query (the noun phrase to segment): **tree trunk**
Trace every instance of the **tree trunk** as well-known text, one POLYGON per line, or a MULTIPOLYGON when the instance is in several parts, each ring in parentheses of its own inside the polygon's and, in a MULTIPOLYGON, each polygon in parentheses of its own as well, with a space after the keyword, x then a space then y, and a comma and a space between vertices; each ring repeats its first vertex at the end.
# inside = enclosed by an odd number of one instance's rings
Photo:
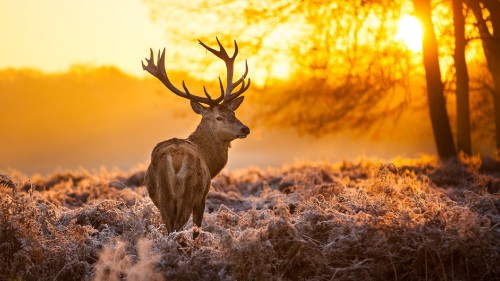
MULTIPOLYGON (((494 84, 495 90, 494 97, 494 106, 495 122, 496 146, 496 157, 500 159, 500 72, 491 75, 494 75, 494 84)), ((496 63, 500 64, 500 60, 496 63)))
POLYGON ((493 83, 494 91, 493 95, 494 103, 495 125, 497 157, 500 157, 500 1, 496 0, 484 0, 480 1, 472 0, 467 2, 476 17, 478 29, 481 36, 483 49, 488 67, 490 73, 493 79, 493 83), (484 8, 489 11, 489 20, 491 21, 492 33, 488 28, 486 20, 483 16, 482 10, 479 1, 483 4, 484 8))
POLYGON ((414 0, 415 11, 422 22, 424 26, 423 51, 423 57, 426 76, 428 98, 431 121, 438 154, 442 160, 457 156, 456 155, 453 138, 447 112, 445 98, 443 92, 443 84, 441 79, 441 75, 438 54, 438 49, 436 37, 431 16, 430 0, 414 0))
POLYGON ((462 0, 452 0, 453 12, 455 45, 454 54, 454 61, 456 72, 456 89, 457 129, 457 147, 459 152, 461 151, 469 155, 472 155, 471 140, 470 118, 469 95, 469 79, 465 56, 465 49, 466 45, 465 36, 465 21, 462 6, 462 0))

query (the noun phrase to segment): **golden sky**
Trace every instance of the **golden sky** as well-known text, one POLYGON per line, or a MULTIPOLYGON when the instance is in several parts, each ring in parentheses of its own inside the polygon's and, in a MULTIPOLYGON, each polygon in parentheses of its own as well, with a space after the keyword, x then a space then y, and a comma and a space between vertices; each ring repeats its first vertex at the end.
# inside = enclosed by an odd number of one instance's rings
MULTIPOLYGON (((178 15, 182 21, 169 15, 154 23, 151 18, 151 8, 140 0, 0 0, 0 88, 0 106, 6 116, 14 116, 0 121, 0 126, 10 132, 0 140, 0 168, 14 168, 28 173, 53 171, 56 167, 74 169, 80 167, 117 166, 126 170, 138 163, 147 163, 151 149, 157 142, 174 137, 186 137, 195 127, 199 117, 191 113, 188 103, 170 93, 155 79, 137 79, 110 68, 87 68, 80 78, 77 67, 67 71, 75 64, 97 66, 110 65, 136 77, 151 77, 141 66, 141 60, 149 56, 149 49, 158 50, 167 47, 166 70, 172 75, 174 84, 179 86, 183 72, 201 78, 218 87, 217 77, 225 73, 223 64, 198 44, 194 34, 186 31, 180 40, 173 33, 187 26, 195 30, 202 22, 178 15), (42 70, 45 74, 9 70, 5 68, 30 68, 42 70), (180 115, 177 106, 184 109, 180 115)), ((252 53, 248 46, 240 43, 240 52, 235 65, 235 72, 238 76, 244 69, 244 61, 248 58, 249 74, 253 83, 246 104, 238 112, 238 117, 252 127, 251 138, 235 142, 231 152, 229 169, 252 165, 265 166, 289 163, 295 160, 337 160, 359 156, 393 157, 398 155, 405 156, 434 152, 429 120, 425 119, 420 130, 402 123, 402 128, 390 127, 385 130, 402 132, 404 138, 382 133, 379 143, 367 137, 355 141, 350 134, 320 139, 294 134, 286 128, 281 131, 267 128, 261 124, 250 124, 251 105, 252 91, 266 83, 266 77, 286 81, 294 71, 301 72, 293 65, 294 59, 287 52, 296 37, 305 36, 293 24, 278 27, 263 40, 262 48, 270 53, 252 53)), ((402 43, 421 60, 420 24, 410 13, 402 16, 397 25, 394 43, 402 43)), ((204 42, 216 48, 215 36, 225 32, 217 26, 207 31, 205 27, 199 31, 212 39, 204 42)), ((185 84, 195 93, 202 93, 201 82, 189 76, 185 84)), ((235 48, 230 40, 223 40, 223 44, 231 54, 235 48)), ((410 113, 401 120, 417 120, 410 113)), ((250 35, 236 34, 238 40, 250 35)))
POLYGON ((159 48, 165 45, 162 35, 163 31, 152 23, 148 10, 141 0, 50 0, 46 1, 34 0, 0 0, 0 34, 2 39, 0 57, 0 69, 11 67, 20 68, 35 68, 49 72, 59 72, 67 70, 72 64, 115 65, 127 73, 144 76, 139 60, 148 54, 149 47, 159 48))
MULTIPOLYGON (((140 60, 149 54, 149 48, 157 50, 167 46, 165 30, 152 22, 148 8, 142 0, 50 0, 46 1, 34 0, 0 0, 0 34, 4 39, 1 46, 0 59, 0 69, 12 67, 19 68, 35 68, 47 72, 64 72, 73 64, 114 65, 127 73, 142 77, 146 74, 141 68, 140 60)), ((412 50, 419 51, 419 37, 412 31, 419 28, 409 16, 400 25, 399 33, 395 39, 406 43, 412 50)), ((287 78, 290 71, 287 58, 283 58, 274 63, 272 71, 275 78, 287 78)), ((198 57, 205 54, 193 38, 193 49, 182 47, 181 54, 187 51, 191 57, 198 57)), ((252 57, 247 57, 256 77, 265 76, 252 57)), ((275 45, 283 41, 283 31, 277 30, 276 36, 270 36, 270 44, 275 45)), ((170 65, 166 68, 184 69, 178 61, 175 66, 170 65)), ((170 45, 169 51, 176 47, 170 45)), ((174 23, 167 24, 175 27, 174 23)))

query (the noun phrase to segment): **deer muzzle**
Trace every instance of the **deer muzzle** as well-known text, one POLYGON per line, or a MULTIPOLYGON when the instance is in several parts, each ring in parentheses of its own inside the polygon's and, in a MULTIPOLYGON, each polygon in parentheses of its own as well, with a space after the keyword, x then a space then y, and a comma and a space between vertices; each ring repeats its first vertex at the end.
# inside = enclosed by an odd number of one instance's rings
POLYGON ((240 130, 240 134, 236 135, 238 136, 238 138, 242 139, 247 137, 249 135, 250 131, 249 127, 245 126, 243 126, 240 130))

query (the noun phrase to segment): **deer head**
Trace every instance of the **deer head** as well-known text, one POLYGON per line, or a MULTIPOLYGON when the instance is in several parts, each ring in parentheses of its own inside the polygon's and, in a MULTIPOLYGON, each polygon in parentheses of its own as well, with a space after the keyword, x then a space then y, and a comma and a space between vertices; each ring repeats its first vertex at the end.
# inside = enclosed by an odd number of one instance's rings
POLYGON ((249 128, 239 121, 236 117, 234 112, 242 102, 245 97, 241 96, 250 86, 250 78, 246 84, 245 81, 248 71, 248 65, 245 60, 245 72, 237 81, 233 82, 233 76, 234 62, 238 52, 238 45, 234 40, 235 48, 234 54, 230 57, 218 39, 216 39, 220 49, 216 50, 210 47, 198 40, 203 47, 225 62, 227 74, 226 90, 221 79, 219 76, 220 96, 214 100, 207 91, 205 85, 203 88, 205 97, 191 94, 183 81, 182 83, 183 91, 174 86, 169 79, 165 69, 165 47, 162 52, 158 52, 157 63, 155 64, 152 50, 150 50, 150 59, 146 58, 147 65, 142 63, 143 69, 147 71, 158 79, 173 93, 183 98, 190 100, 191 106, 194 112, 202 116, 201 124, 207 126, 220 140, 229 142, 237 138, 245 138, 250 132, 249 128), (239 90, 234 90, 239 86, 239 90))

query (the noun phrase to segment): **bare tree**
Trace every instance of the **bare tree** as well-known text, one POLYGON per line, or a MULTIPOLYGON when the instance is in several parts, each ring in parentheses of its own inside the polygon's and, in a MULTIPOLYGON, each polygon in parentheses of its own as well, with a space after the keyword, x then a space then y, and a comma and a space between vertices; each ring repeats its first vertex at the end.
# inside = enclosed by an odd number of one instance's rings
POLYGON ((407 97, 396 89, 405 87, 410 64, 408 52, 400 48, 394 48, 392 34, 399 11, 386 2, 333 1, 329 2, 317 1, 280 1, 286 3, 281 5, 279 11, 264 7, 252 7, 247 14, 258 15, 253 17, 255 21, 286 22, 300 17, 309 28, 309 32, 299 39, 293 47, 292 56, 295 60, 296 68, 300 70, 287 82, 289 86, 282 89, 287 95, 280 95, 291 106, 283 107, 276 103, 266 103, 267 110, 263 116, 268 120, 278 119, 277 124, 288 124, 301 132, 318 136, 345 129, 365 131, 385 121, 394 120, 407 102, 407 97))
POLYGON ((482 41, 482 45, 486 59, 488 68, 493 80, 493 96, 494 106, 495 126, 496 142, 497 156, 500 156, 500 1, 496 0, 469 0, 467 3, 474 13, 477 22, 477 26, 482 41))
POLYGON ((423 55, 428 96, 429 108, 433 131, 439 157, 445 159, 456 156, 456 152, 446 107, 446 103, 443 91, 443 83, 441 79, 441 74, 439 62, 438 45, 431 15, 431 7, 430 0, 413 0, 416 13, 422 22, 424 27, 423 48, 423 55))
POLYGON ((470 155, 472 153, 471 140, 470 112, 469 93, 469 78, 465 55, 466 40, 465 37, 465 20, 462 0, 453 0, 452 3, 455 42, 454 47, 454 61, 456 73, 456 93, 457 99, 456 103, 457 113, 457 146, 458 150, 470 155))
POLYGON ((258 67, 268 67, 271 74, 277 71, 271 69, 276 64, 275 57, 286 56, 290 69, 294 70, 285 85, 278 82, 268 83, 263 92, 270 93, 262 97, 262 110, 255 116, 268 124, 287 125, 307 134, 322 135, 332 133, 342 129, 358 130, 362 132, 385 121, 391 122, 401 113, 409 98, 400 89, 407 86, 408 72, 411 68, 409 51, 396 47, 392 38, 396 28, 395 24, 401 9, 394 9, 399 5, 393 1, 304 1, 288 0, 242 1, 200 0, 195 10, 192 5, 175 4, 171 1, 147 0, 148 4, 157 12, 156 17, 172 18, 173 14, 167 7, 174 5, 182 14, 203 22, 204 30, 189 29, 189 34, 202 39, 211 35, 211 29, 224 30, 223 39, 230 39, 238 33, 238 40, 253 50, 253 54, 262 58, 258 63, 258 67))

